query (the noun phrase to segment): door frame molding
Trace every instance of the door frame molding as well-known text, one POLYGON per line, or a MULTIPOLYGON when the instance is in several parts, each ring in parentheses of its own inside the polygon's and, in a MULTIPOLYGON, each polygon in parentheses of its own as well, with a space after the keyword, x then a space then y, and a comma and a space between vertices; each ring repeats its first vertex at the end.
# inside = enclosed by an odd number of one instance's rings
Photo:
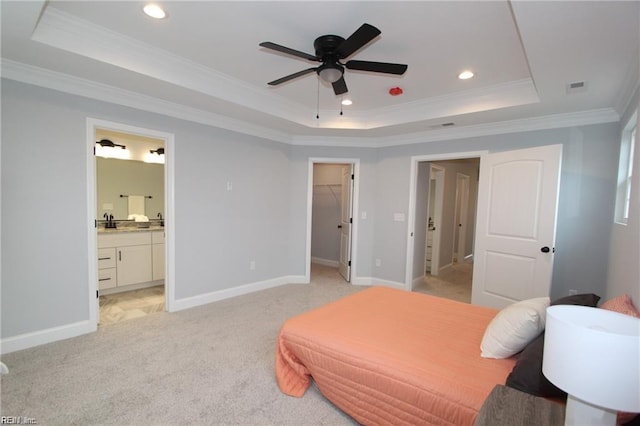
POLYGON ((415 229, 416 205, 417 171, 419 162, 429 162, 472 158, 479 158, 481 163, 483 154, 490 152, 487 149, 480 151, 475 151, 454 153, 436 154, 412 156, 410 162, 409 193, 406 244, 406 251, 405 274, 404 289, 408 291, 412 290, 412 281, 415 229))
POLYGON ((351 248, 350 252, 351 256, 351 261, 350 284, 354 285, 355 278, 357 275, 357 250, 358 220, 357 216, 359 196, 359 186, 360 158, 312 157, 308 157, 307 197, 306 238, 305 267, 305 282, 310 283, 311 252, 312 217, 313 201, 313 174, 314 164, 318 163, 333 164, 351 164, 353 168, 354 179, 353 186, 353 191, 351 199, 351 208, 353 221, 351 231, 351 248))
MULTIPOLYGON (((440 250, 442 235, 442 227, 444 196, 444 187, 446 176, 446 169, 438 165, 430 164, 430 172, 429 176, 430 180, 436 175, 436 183, 434 203, 435 203, 434 210, 435 214, 433 220, 435 229, 433 232, 430 274, 436 276, 439 274, 440 266, 440 250)), ((425 267, 426 265, 426 256, 425 258, 425 267)))
POLYGON ((164 174, 165 204, 164 208, 165 216, 165 310, 170 312, 174 311, 175 301, 175 182, 174 152, 175 138, 174 134, 105 120, 88 117, 86 121, 87 158, 87 205, 88 229, 89 305, 89 322, 95 332, 97 328, 99 314, 95 296, 98 289, 97 236, 97 231, 94 220, 97 220, 97 192, 96 159, 94 153, 96 129, 103 129, 160 139, 164 141, 165 154, 164 174))

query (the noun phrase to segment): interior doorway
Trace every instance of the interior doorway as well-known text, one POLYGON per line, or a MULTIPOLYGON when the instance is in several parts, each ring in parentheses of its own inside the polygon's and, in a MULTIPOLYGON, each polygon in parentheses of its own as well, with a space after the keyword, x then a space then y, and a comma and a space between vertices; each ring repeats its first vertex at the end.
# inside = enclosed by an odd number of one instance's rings
POLYGON ((481 153, 461 153, 463 154, 414 157, 412 162, 409 219, 409 229, 413 231, 408 240, 407 275, 405 284, 407 289, 434 294, 467 302, 471 301, 473 235, 478 182, 470 177, 478 175, 481 153), (457 263, 458 258, 465 259, 462 266, 457 263), (464 234, 459 231, 463 227, 464 234))
POLYGON ((311 263, 336 269, 346 282, 352 282, 355 269, 355 248, 356 222, 353 217, 354 205, 356 201, 358 164, 357 160, 351 159, 342 159, 316 158, 309 160, 308 220, 307 257, 307 277, 310 277, 311 263))
POLYGON ((171 156, 174 135, 100 120, 88 119, 87 131, 88 147, 87 165, 88 185, 88 216, 96 219, 90 224, 88 249, 89 257, 89 292, 90 322, 102 325, 142 316, 153 312, 171 310, 175 292, 173 285, 174 245, 172 232, 174 203, 173 198, 173 170, 171 156))

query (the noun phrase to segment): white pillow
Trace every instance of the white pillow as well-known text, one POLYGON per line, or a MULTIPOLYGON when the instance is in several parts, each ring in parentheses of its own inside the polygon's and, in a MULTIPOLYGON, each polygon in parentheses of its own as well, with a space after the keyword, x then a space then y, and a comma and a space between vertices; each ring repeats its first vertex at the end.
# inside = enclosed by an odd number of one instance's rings
POLYGON ((501 310, 487 326, 481 344, 481 356, 485 358, 507 358, 521 351, 545 329, 546 309, 550 304, 550 297, 541 297, 517 302, 501 310))

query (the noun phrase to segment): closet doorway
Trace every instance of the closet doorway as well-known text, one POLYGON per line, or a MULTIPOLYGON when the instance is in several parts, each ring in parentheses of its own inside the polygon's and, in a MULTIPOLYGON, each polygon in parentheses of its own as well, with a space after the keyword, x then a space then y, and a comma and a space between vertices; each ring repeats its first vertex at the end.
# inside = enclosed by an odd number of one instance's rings
POLYGON ((354 239, 355 229, 353 220, 356 164, 342 160, 330 159, 316 159, 310 161, 310 222, 308 247, 309 271, 311 263, 337 269, 346 282, 351 282, 354 269, 354 239))
POLYGON ((174 177, 168 175, 167 159, 174 137, 163 133, 95 120, 89 120, 88 135, 92 153, 88 163, 89 187, 89 214, 96 218, 91 230, 89 240, 90 274, 94 279, 90 287, 90 318, 98 325, 107 325, 170 309, 174 293, 171 276, 167 273, 173 270, 173 247, 170 230, 173 207, 171 185, 174 177))

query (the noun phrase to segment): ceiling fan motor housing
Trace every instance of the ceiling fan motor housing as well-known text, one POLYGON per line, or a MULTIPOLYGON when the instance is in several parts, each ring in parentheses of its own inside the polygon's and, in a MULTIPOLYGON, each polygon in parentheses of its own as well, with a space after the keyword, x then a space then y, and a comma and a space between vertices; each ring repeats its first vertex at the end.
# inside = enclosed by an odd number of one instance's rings
POLYGON ((342 37, 334 35, 325 35, 319 37, 314 41, 314 45, 315 51, 317 57, 324 62, 329 61, 337 62, 340 58, 338 56, 336 51, 339 46, 346 40, 342 37))

